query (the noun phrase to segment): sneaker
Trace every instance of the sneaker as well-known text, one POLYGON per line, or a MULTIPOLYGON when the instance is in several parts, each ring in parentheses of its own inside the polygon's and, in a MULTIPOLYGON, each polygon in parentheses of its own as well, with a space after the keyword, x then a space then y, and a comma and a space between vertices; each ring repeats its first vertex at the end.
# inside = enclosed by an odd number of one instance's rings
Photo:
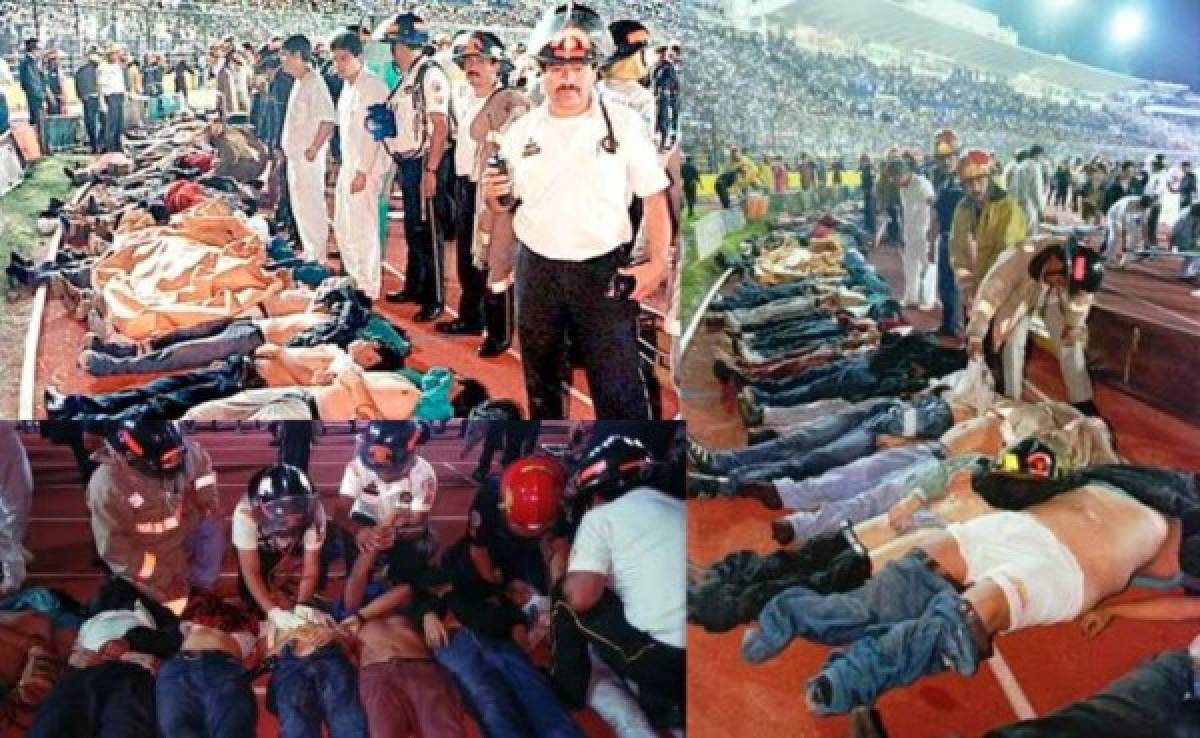
POLYGON ((698 471, 705 473, 713 473, 717 471, 712 452, 705 447, 693 438, 689 436, 687 439, 687 452, 689 463, 698 471))

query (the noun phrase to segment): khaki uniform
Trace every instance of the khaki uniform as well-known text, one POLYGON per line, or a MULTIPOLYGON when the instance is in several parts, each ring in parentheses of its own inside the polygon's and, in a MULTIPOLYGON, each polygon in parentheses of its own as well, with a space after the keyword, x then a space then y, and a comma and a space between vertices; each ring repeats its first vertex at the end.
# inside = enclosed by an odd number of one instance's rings
POLYGON ((158 478, 142 474, 130 467, 123 457, 106 445, 91 456, 99 464, 88 485, 87 496, 93 534, 99 554, 114 574, 128 579, 156 600, 164 603, 187 597, 189 589, 189 564, 183 541, 218 502, 217 481, 208 452, 187 439, 187 460, 182 471, 170 477, 158 478))
POLYGON ((955 211, 950 234, 950 254, 956 280, 961 294, 968 302, 973 299, 979 283, 1002 253, 1026 237, 1027 227, 1025 214, 1016 201, 1003 190, 993 184, 988 192, 984 206, 980 210, 970 198, 964 197, 955 211))
POLYGON ((993 350, 1003 349, 1002 356, 1006 393, 1015 400, 1021 397, 1026 343, 1030 318, 1039 312, 1057 350, 1070 403, 1079 403, 1092 399, 1092 388, 1086 369, 1086 321, 1093 299, 1091 294, 1081 291, 1072 294, 1064 289, 1050 289, 1029 275, 1029 263, 1050 241, 1043 239, 1030 239, 1002 254, 984 278, 974 299, 966 331, 969 340, 983 340, 991 329, 993 350), (1076 337, 1072 343, 1064 344, 1061 337, 1066 329, 1072 329, 1076 337))

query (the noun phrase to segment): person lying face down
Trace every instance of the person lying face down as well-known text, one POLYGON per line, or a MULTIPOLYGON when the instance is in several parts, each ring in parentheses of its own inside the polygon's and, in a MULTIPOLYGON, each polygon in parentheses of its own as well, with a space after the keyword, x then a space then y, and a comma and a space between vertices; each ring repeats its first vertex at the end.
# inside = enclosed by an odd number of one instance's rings
POLYGON ((921 542, 920 547, 882 568, 860 589, 848 594, 821 595, 796 587, 771 600, 760 615, 760 629, 749 632, 743 644, 743 656, 756 663, 772 657, 797 636, 823 642, 851 644, 808 683, 809 708, 818 713, 841 712, 872 701, 887 689, 948 668, 971 675, 990 654, 993 634, 1066 621, 1125 588, 1135 573, 1159 574, 1179 570, 1178 522, 1136 500, 1126 490, 1137 486, 1128 480, 1122 489, 1088 474, 1073 478, 1062 454, 1051 444, 1028 438, 1002 453, 987 471, 976 474, 972 486, 999 502, 1001 489, 1020 505, 1032 499, 1041 500, 1020 511, 1001 510, 953 525, 921 542), (1096 539, 1110 542, 1100 549, 1094 545, 1096 539))

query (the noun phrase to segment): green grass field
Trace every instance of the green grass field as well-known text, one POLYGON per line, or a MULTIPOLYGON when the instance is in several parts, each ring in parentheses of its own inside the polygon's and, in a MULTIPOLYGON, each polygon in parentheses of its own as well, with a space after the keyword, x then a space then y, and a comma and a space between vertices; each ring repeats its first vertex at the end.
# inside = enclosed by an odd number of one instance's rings
MULTIPOLYGON (((68 155, 53 155, 34 164, 23 182, 0 199, 0 264, 8 265, 10 252, 15 251, 29 257, 38 241, 36 230, 37 214, 44 209, 52 196, 66 201, 73 188, 63 172, 63 167, 87 161, 84 157, 68 155)), ((0 315, 7 313, 6 302, 0 299, 0 315)))
MULTIPOLYGON (((683 224, 683 232, 686 248, 681 283, 681 308, 684 326, 689 324, 699 303, 723 270, 716 262, 714 255, 702 260, 696 258, 694 237, 691 225, 691 218, 683 224)), ((719 250, 725 253, 735 254, 739 243, 748 238, 764 235, 767 231, 766 220, 749 224, 741 230, 726 235, 719 250)))

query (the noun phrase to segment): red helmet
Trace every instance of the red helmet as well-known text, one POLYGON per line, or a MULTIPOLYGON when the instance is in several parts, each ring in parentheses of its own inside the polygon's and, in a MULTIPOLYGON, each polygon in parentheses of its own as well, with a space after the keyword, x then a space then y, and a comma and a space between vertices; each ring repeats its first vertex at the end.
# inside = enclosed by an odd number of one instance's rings
POLYGON ((980 149, 968 149, 959 160, 958 171, 960 177, 963 181, 990 175, 994 162, 993 156, 987 151, 980 149))
POLYGON ((547 531, 558 518, 567 478, 566 472, 560 461, 545 455, 533 455, 513 462, 504 471, 500 480, 501 503, 510 529, 518 535, 525 537, 537 537, 547 531))
POLYGON ((957 133, 952 129, 946 128, 937 132, 934 137, 934 155, 938 157, 953 155, 958 153, 960 149, 960 141, 957 133))

